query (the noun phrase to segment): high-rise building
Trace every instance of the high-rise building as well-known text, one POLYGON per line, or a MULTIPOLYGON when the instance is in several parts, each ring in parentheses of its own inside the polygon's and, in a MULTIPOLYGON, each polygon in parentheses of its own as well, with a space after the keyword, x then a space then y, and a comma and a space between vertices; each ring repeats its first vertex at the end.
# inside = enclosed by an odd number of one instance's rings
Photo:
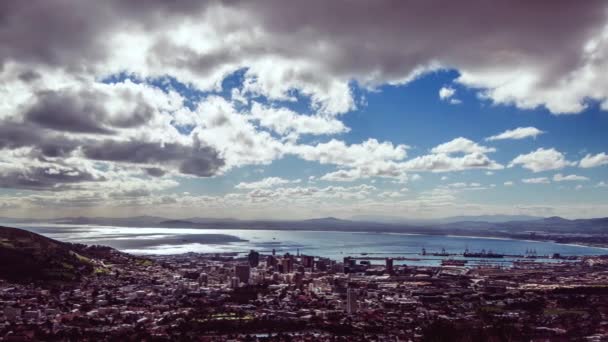
POLYGON ((391 275, 394 274, 393 258, 386 258, 386 272, 391 275))
POLYGON ((314 268, 314 257, 312 256, 302 255, 301 258, 302 265, 306 268, 314 268))
POLYGON ((236 265, 235 268, 235 276, 238 278, 239 282, 243 283, 248 284, 250 276, 250 266, 248 265, 236 265))
POLYGON ((271 255, 267 257, 267 262, 266 260, 267 266, 267 267, 271 267, 277 266, 278 262, 276 258, 273 256, 271 255))
POLYGON ((294 266, 293 259, 290 257, 284 257, 281 264, 282 266, 282 272, 285 273, 292 273, 293 271, 293 264, 294 266))
POLYGON ((198 278, 199 284, 204 286, 208 285, 208 277, 207 273, 200 273, 200 274, 198 278))
POLYGON ((248 259, 250 267, 257 267, 259 264, 259 253, 253 250, 252 249, 248 255, 248 259))
POLYGON ((348 315, 354 314, 357 310, 357 296, 356 289, 351 287, 348 287, 347 291, 347 295, 346 310, 348 315))

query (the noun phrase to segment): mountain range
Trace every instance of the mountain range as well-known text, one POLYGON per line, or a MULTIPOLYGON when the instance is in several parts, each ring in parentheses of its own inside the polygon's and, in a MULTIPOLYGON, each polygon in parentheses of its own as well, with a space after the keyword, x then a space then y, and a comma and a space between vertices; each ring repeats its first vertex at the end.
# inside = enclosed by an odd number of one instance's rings
POLYGON ((66 217, 62 218, 33 220, 6 218, 0 218, 0 222, 19 224, 38 224, 51 223, 56 224, 143 227, 186 228, 245 229, 294 230, 324 230, 397 232, 431 234, 478 234, 486 236, 498 236, 535 233, 544 234, 582 234, 587 235, 608 234, 608 218, 582 219, 576 219, 572 220, 559 217, 542 218, 530 216, 487 215, 489 216, 462 216, 433 220, 409 220, 395 221, 390 219, 382 221, 376 220, 372 217, 356 217, 352 220, 348 220, 331 217, 301 220, 241 220, 229 218, 213 218, 195 217, 183 219, 171 219, 155 216, 143 216, 119 218, 95 217, 66 217))

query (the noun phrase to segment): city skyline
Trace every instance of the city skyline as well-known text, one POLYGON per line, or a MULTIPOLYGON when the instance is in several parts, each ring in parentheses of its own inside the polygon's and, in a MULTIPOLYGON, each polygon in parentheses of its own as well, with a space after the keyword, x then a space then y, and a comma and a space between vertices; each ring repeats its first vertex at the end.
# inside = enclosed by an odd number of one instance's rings
POLYGON ((223 1, 132 4, 121 2, 59 1, 9 2, 0 5, 4 20, 0 26, 0 125, 0 217, 120 216, 157 215, 171 218, 208 217, 299 219, 318 217, 389 216, 415 219, 468 215, 503 214, 585 218, 606 216, 608 209, 608 77, 608 8, 603 1, 526 3, 472 1, 466 4, 408 3, 408 10, 398 10, 401 2, 385 1, 373 7, 362 1, 312 1, 297 3, 223 1))

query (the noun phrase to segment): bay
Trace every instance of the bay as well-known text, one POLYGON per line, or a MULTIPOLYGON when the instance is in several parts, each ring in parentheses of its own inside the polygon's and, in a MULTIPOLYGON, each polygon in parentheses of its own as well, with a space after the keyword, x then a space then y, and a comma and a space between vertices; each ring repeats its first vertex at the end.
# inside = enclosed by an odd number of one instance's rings
MULTIPOLYGON (((474 237, 426 235, 368 232, 259 230, 237 229, 195 229, 157 228, 46 224, 36 224, 36 226, 22 225, 17 226, 61 241, 94 245, 106 245, 128 253, 142 255, 156 255, 181 254, 190 252, 201 253, 245 253, 252 249, 264 253, 271 253, 274 248, 277 254, 306 254, 340 260, 347 256, 368 257, 378 258, 371 263, 381 263, 384 257, 398 257, 410 259, 395 262, 397 264, 428 265, 439 265, 442 258, 429 254, 444 251, 449 254, 460 254, 467 250, 471 252, 491 251, 498 254, 552 256, 555 252, 563 256, 597 255, 608 254, 608 249, 593 247, 559 244, 550 242, 474 237), (428 251, 426 256, 421 255, 422 249, 428 251)), ((469 262, 509 263, 520 258, 505 258, 498 260, 485 260, 468 258, 469 262)), ((538 258, 537 261, 551 262, 556 260, 550 259, 538 258)), ((462 258, 454 255, 455 259, 462 258)))

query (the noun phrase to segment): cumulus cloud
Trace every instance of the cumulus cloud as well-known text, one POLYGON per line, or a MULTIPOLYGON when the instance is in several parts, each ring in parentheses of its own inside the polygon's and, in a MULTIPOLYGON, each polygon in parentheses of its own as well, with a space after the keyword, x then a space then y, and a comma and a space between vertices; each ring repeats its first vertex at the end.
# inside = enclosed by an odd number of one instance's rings
POLYGON ((580 160, 579 165, 582 168, 589 168, 596 167, 608 164, 608 155, 604 153, 600 153, 595 155, 588 154, 583 158, 580 160))
POLYGON ((371 165, 388 161, 400 160, 406 157, 409 146, 401 144, 395 145, 389 142, 380 142, 375 139, 369 139, 359 144, 354 144, 348 145, 342 141, 333 139, 326 143, 320 143, 316 145, 302 145, 292 146, 290 150, 293 154, 297 155, 305 160, 313 161, 317 161, 323 164, 330 164, 353 167, 371 165))
POLYGON ((292 183, 298 183, 302 180, 299 179, 295 180, 288 180, 283 178, 277 177, 268 177, 259 181, 253 182, 241 182, 234 187, 237 189, 255 189, 270 188, 275 186, 287 184, 292 183))
POLYGON ((522 179, 522 182, 528 184, 549 184, 550 182, 550 180, 546 177, 538 177, 536 178, 532 178, 522 179))
POLYGON ((446 100, 452 97, 455 94, 456 90, 450 87, 442 87, 439 91, 439 98, 442 100, 446 100))
MULTIPOLYGON (((582 112, 591 100, 608 109, 608 85, 603 73, 608 67, 607 3, 597 0, 575 3, 565 0, 552 1, 550 11, 544 3, 499 1, 488 7, 483 0, 447 5, 443 2, 393 1, 313 1, 291 3, 275 0, 261 2, 233 1, 96 1, 34 0, 0 2, 0 152, 1 187, 65 190, 64 202, 93 203, 95 185, 106 189, 118 183, 164 182, 173 177, 211 177, 245 165, 265 165, 285 156, 295 156, 308 161, 336 166, 336 170, 321 177, 327 180, 352 180, 371 177, 388 177, 403 181, 411 179, 408 172, 427 171, 442 172, 475 169, 499 169, 503 166, 486 155, 496 150, 461 137, 433 148, 430 153, 406 161, 408 146, 370 139, 354 144, 319 136, 349 132, 340 116, 360 106, 359 93, 386 85, 405 84, 426 73, 446 68, 459 71, 458 86, 468 86, 482 97, 498 104, 513 104, 522 108, 544 106, 554 114, 582 112), (171 88, 175 80, 197 94, 188 100, 171 88), (243 78, 242 84, 222 89, 225 79, 236 72, 243 78), (308 106, 301 114, 285 103, 298 101, 308 106), (446 13, 440 26, 436 25, 437 7, 446 13), (298 142, 301 135, 313 135, 319 140, 298 142), (471 20, 471 15, 493 19, 486 22, 471 20), (228 89, 231 101, 218 95, 228 89)), ((571 165, 559 151, 539 149, 534 153, 517 157, 510 165, 521 165, 536 172, 571 165)), ((149 197, 149 203, 185 203, 173 197, 154 197, 155 188, 124 188, 123 198, 149 197)), ((605 164, 605 154, 584 157, 579 163, 582 168, 605 164)), ((532 134, 517 129, 487 139, 519 139, 532 134)), ((438 95, 444 100, 457 101, 454 88, 445 86, 438 95)), ((276 194, 277 189, 253 189, 249 199, 276 194)), ((320 192, 303 187, 283 194, 320 192)), ((52 198, 42 196, 39 203, 52 202, 52 198)), ((190 202, 219 200, 210 197, 190 202)))
POLYGON ((276 99, 290 100, 293 88, 311 97, 314 107, 325 113, 343 113, 355 107, 349 83, 354 80, 365 86, 405 83, 424 72, 442 67, 461 70, 460 83, 480 89, 483 95, 498 103, 512 103, 525 108, 543 105, 556 113, 579 112, 585 107, 585 99, 607 100, 605 81, 601 75, 606 66, 607 41, 602 32, 606 24, 606 3, 600 0, 590 0, 578 5, 566 0, 552 1, 550 11, 546 5, 526 2, 514 5, 509 1, 497 1, 483 13, 478 12, 485 5, 481 0, 446 7, 442 1, 423 2, 409 1, 395 3, 389 0, 377 2, 372 6, 364 2, 314 0, 295 5, 273 0, 255 4, 244 1, 207 2, 179 1, 170 3, 155 1, 144 5, 118 1, 69 3, 61 0, 31 2, 26 5, 13 1, 3 3, 1 10, 5 16, 3 35, 9 36, 0 55, 0 63, 15 61, 66 68, 79 72, 117 73, 127 66, 143 76, 175 75, 179 79, 203 89, 218 87, 223 77, 232 71, 246 68, 247 91, 276 99), (439 28, 435 23, 438 7, 447 13, 439 28), (472 14, 493 19, 483 23, 471 19, 472 14), (139 46, 137 53, 124 47, 139 46), (559 28, 547 23, 563 22, 559 28), (338 17, 331 15, 325 13, 341 13, 338 17), (201 37, 193 43, 191 37, 201 37))
POLYGON ((480 154, 492 152, 497 150, 494 148, 482 146, 468 139, 461 137, 454 139, 450 141, 439 145, 433 148, 431 152, 435 154, 445 154, 464 153, 469 154, 476 153, 480 154))
POLYGON ((439 98, 444 101, 447 101, 452 104, 459 104, 463 102, 461 100, 454 97, 456 90, 450 87, 442 87, 439 91, 439 98))
POLYGON ((416 157, 403 163, 403 167, 407 170, 412 171, 424 171, 441 172, 460 171, 472 169, 487 169, 498 170, 504 168, 503 166, 482 153, 476 152, 457 157, 446 154, 433 154, 416 157))
POLYGON ((553 176, 553 181, 557 182, 570 181, 588 181, 589 179, 590 178, 582 176, 571 174, 573 175, 563 175, 559 173, 553 176))
POLYGON ((534 172, 538 172, 563 168, 567 166, 572 166, 574 163, 567 161, 564 154, 552 148, 550 149, 540 148, 527 154, 520 155, 513 159, 509 165, 511 167, 519 165, 534 172))
POLYGON ((534 127, 519 127, 512 130, 507 130, 499 134, 489 137, 485 139, 487 141, 506 140, 506 139, 519 140, 530 137, 536 138, 538 135, 546 133, 534 127))
POLYGON ((273 108, 256 103, 254 103, 251 109, 251 115, 255 121, 259 121, 260 125, 271 129, 281 135, 286 135, 290 133, 294 133, 298 135, 303 134, 319 135, 334 134, 348 132, 349 130, 342 122, 332 117, 317 115, 302 115, 290 110, 286 108, 273 108))

